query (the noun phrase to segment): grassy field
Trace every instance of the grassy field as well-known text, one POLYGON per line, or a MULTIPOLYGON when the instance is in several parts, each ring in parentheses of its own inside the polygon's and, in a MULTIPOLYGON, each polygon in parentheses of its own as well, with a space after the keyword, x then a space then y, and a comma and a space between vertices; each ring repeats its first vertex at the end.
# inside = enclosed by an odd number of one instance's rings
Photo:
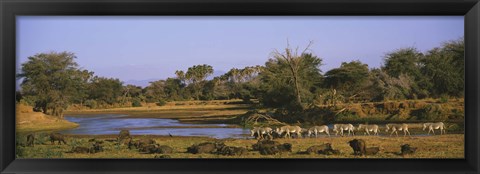
MULTIPOLYGON (((274 139, 281 143, 291 143, 293 147, 291 153, 286 153, 274 155, 262 155, 257 151, 252 151, 252 145, 258 141, 254 139, 221 139, 229 146, 246 147, 249 151, 247 155, 243 156, 226 156, 211 154, 191 154, 186 152, 186 148, 194 144, 205 142, 211 142, 217 140, 212 138, 198 137, 175 137, 153 136, 134 136, 134 139, 152 138, 161 145, 168 145, 174 149, 174 153, 168 154, 173 158, 355 158, 352 149, 347 143, 351 139, 358 138, 366 141, 367 147, 378 146, 382 149, 377 155, 360 157, 361 158, 464 158, 464 134, 449 134, 442 135, 419 137, 383 137, 374 136, 334 137, 288 139, 274 139), (300 153, 313 145, 319 145, 325 143, 331 143, 333 148, 340 150, 341 154, 337 155, 318 155, 314 154, 310 155, 300 153), (394 153, 400 152, 400 145, 409 144, 414 147, 417 147, 417 153, 405 156, 400 156, 394 153)), ((67 136, 67 145, 51 145, 49 141, 44 137, 38 136, 35 147, 19 147, 17 150, 20 158, 153 158, 156 154, 144 154, 135 149, 129 149, 124 145, 116 145, 115 142, 105 142, 104 152, 89 154, 67 153, 75 146, 83 146, 87 147, 91 146, 90 138, 96 138, 96 140, 114 139, 117 135, 90 136, 86 135, 67 136)))

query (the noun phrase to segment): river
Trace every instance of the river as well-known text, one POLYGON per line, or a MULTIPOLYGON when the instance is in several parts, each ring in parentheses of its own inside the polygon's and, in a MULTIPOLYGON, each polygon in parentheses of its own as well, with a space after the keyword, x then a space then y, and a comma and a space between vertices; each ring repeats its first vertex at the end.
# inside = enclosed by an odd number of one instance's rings
POLYGON ((118 134, 121 129, 128 129, 132 135, 161 135, 184 136, 200 136, 216 138, 244 138, 249 135, 250 131, 247 129, 239 128, 235 128, 227 124, 190 124, 182 123, 177 120, 173 119, 147 118, 126 118, 127 115, 113 114, 99 114, 97 115, 66 115, 64 118, 69 121, 74 122, 79 124, 79 127, 72 129, 63 131, 60 133, 69 134, 94 135, 118 134))

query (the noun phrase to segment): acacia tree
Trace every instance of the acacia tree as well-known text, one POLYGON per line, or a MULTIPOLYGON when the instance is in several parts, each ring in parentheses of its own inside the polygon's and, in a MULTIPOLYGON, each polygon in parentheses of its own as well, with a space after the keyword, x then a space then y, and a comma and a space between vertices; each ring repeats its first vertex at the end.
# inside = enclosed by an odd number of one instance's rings
POLYGON ((109 104, 111 105, 118 102, 120 98, 123 94, 123 82, 122 82, 118 79, 114 78, 110 78, 100 77, 95 76, 92 80, 92 81, 89 85, 90 89, 89 96, 90 99, 95 100, 98 102, 109 104))
POLYGON ((23 80, 21 84, 22 93, 32 101, 32 104, 36 110, 41 110, 44 114, 63 117, 63 112, 74 99, 79 99, 83 101, 86 83, 93 73, 87 71, 83 71, 78 68, 78 64, 73 60, 77 57, 73 53, 69 52, 52 52, 37 54, 28 58, 28 61, 21 65, 21 71, 17 76, 18 78, 22 78, 23 80))
POLYGON ((425 57, 424 54, 419 51, 413 47, 403 48, 386 54, 385 59, 385 64, 382 68, 388 75, 394 78, 399 78, 402 74, 405 76, 410 76, 409 78, 413 79, 413 83, 411 85, 411 94, 409 94, 409 98, 423 98, 428 97, 429 93, 428 89, 432 84, 421 70, 425 65, 423 61, 425 57))
POLYGON ((421 70, 432 84, 427 89, 432 92, 432 95, 436 97, 443 95, 457 96, 458 97, 463 96, 464 84, 464 46, 463 37, 461 39, 445 43, 441 48, 434 48, 428 52, 423 60, 424 65, 421 70))
POLYGON ((368 78, 369 72, 368 65, 361 62, 357 60, 358 61, 353 61, 348 63, 344 61, 339 68, 335 68, 325 73, 325 81, 324 85, 329 88, 333 89, 337 89, 343 93, 344 95, 349 97, 352 96, 359 95, 359 93, 363 91, 363 89, 366 85, 368 78))

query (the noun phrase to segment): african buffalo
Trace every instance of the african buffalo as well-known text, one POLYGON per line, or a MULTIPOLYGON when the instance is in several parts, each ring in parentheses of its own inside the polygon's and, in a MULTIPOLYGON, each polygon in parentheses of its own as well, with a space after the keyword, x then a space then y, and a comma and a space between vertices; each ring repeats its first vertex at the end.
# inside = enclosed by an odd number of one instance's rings
POLYGON ((401 145, 401 155, 412 154, 414 154, 415 153, 417 149, 416 147, 412 147, 408 144, 405 144, 401 145))
POLYGON ((28 133, 27 138, 26 146, 30 146, 34 147, 34 141, 35 137, 34 134, 29 134, 28 133))
POLYGON ((204 153, 215 153, 219 150, 225 146, 227 146, 222 142, 206 142, 196 145, 192 145, 192 146, 187 148, 187 152, 195 154, 204 153))
POLYGON ((309 154, 322 154, 326 155, 339 154, 339 151, 333 149, 330 143, 326 143, 326 144, 312 146, 307 149, 306 153, 309 154))
POLYGON ((64 135, 63 135, 59 133, 51 133, 50 136, 50 140, 53 145, 54 143, 54 141, 58 141, 59 146, 60 145, 62 141, 65 144, 67 144, 65 140, 65 139, 64 135))
POLYGON ((360 139, 356 139, 352 140, 348 142, 349 144, 352 148, 354 152, 354 155, 365 155, 366 149, 366 144, 364 140, 360 139))

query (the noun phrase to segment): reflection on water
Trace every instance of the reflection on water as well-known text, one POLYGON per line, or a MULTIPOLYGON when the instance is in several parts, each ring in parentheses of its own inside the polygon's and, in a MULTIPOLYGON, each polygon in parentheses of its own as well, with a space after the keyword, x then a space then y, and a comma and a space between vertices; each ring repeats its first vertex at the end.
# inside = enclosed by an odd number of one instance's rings
POLYGON ((98 115, 69 115, 65 116, 65 119, 72 122, 78 123, 79 127, 69 130, 62 131, 62 133, 69 134, 88 134, 92 135, 113 134, 118 134, 120 129, 130 129, 130 133, 134 135, 142 135, 146 134, 155 135, 168 135, 170 134, 174 136, 206 136, 216 138, 238 138, 245 137, 245 134, 249 134, 249 130, 240 128, 227 128, 228 124, 189 124, 181 123, 177 120, 171 119, 143 118, 122 118, 128 115, 108 114, 100 114, 98 115), (216 128, 189 128, 189 126, 212 126, 216 128), (175 126, 175 128, 161 128, 167 126, 175 126))

